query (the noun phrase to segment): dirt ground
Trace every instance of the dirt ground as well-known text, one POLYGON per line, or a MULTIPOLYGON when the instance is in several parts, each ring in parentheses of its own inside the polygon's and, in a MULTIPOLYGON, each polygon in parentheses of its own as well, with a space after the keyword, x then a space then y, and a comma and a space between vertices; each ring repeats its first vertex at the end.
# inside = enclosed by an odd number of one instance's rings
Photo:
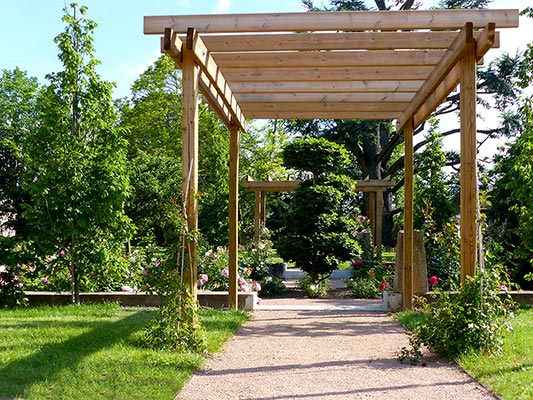
POLYGON ((456 366, 426 351, 422 360, 422 365, 412 366, 408 363, 402 364, 397 360, 402 347, 408 345, 408 337, 404 329, 385 312, 372 312, 357 310, 343 310, 342 306, 375 305, 379 300, 357 300, 346 297, 346 293, 341 288, 330 293, 331 300, 307 299, 303 293, 292 293, 290 298, 264 299, 265 306, 289 304, 302 306, 300 310, 254 310, 252 320, 246 323, 226 345, 223 352, 210 355, 203 369, 196 374, 176 398, 183 400, 207 400, 242 399, 251 400, 280 399, 423 399, 492 399, 497 398, 456 366), (336 305, 339 309, 317 310, 317 305, 336 305), (305 310, 306 305, 315 310, 305 310))

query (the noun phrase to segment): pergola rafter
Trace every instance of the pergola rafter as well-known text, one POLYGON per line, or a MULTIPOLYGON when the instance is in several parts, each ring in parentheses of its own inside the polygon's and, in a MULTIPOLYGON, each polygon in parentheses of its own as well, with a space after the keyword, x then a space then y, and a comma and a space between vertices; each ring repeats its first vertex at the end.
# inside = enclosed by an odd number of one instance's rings
MULTIPOLYGON (((194 198, 197 155, 195 151, 197 112, 193 108, 199 90, 210 107, 231 130, 230 185, 230 304, 236 305, 237 238, 238 136, 246 127, 246 119, 298 118, 303 119, 367 119, 396 120, 397 132, 404 133, 406 149, 406 183, 404 268, 412 268, 412 133, 460 83, 461 90, 461 196, 462 276, 469 275, 475 270, 476 218, 477 203, 475 145, 476 140, 475 117, 475 68, 489 49, 499 46, 499 28, 518 27, 518 10, 429 10, 421 11, 323 12, 267 14, 201 15, 144 17, 144 33, 162 35, 162 50, 172 56, 184 74, 184 104, 183 143, 192 153, 184 157, 184 178, 190 177, 185 196, 194 198)), ((408 307, 413 285, 407 281, 404 285, 404 306, 408 307)), ((195 200, 191 200, 187 211, 195 210, 195 200)), ((196 217, 191 214, 188 219, 193 222, 196 217)), ((409 282, 408 271, 404 275, 409 282)))

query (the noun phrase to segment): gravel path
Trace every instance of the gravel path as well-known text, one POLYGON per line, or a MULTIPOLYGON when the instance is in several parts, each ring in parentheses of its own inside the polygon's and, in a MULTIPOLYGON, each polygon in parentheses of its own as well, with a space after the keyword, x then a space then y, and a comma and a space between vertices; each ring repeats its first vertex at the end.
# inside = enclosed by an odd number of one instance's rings
MULTIPOLYGON (((381 312, 334 310, 320 311, 315 309, 311 311, 277 310, 257 310, 253 312, 253 319, 244 325, 232 340, 227 343, 223 352, 210 356, 203 369, 196 374, 176 398, 181 400, 268 399, 431 399, 495 399, 492 394, 455 366, 436 356, 426 353, 423 360, 426 366, 414 366, 398 363, 397 358, 401 348, 409 343, 404 329, 392 320, 391 316, 381 312)), ((298 298, 298 304, 316 306, 324 302, 298 298)), ((265 300, 265 305, 272 304, 278 305, 288 299, 265 300)), ((335 304, 353 304, 358 300, 338 299, 335 304)))

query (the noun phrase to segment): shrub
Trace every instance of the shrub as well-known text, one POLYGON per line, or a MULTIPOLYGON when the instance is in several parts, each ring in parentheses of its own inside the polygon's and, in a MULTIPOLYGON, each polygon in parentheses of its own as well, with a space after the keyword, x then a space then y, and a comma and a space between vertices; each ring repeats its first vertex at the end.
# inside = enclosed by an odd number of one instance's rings
POLYGON ((9 269, 4 265, 0 265, 0 307, 9 307, 22 306, 27 304, 27 300, 22 289, 24 285, 20 280, 20 277, 16 271, 17 270, 9 269))
POLYGON ((283 155, 285 167, 299 169, 302 176, 308 176, 293 193, 289 208, 285 215, 285 224, 276 241, 278 252, 284 260, 292 261, 310 276, 315 287, 341 263, 352 259, 359 251, 359 245, 352 235, 355 228, 355 223, 350 212, 353 208, 353 191, 355 182, 345 174, 349 159, 346 149, 341 145, 322 139, 297 139, 285 146, 283 155))
POLYGON ((313 279, 310 275, 306 275, 306 276, 299 280, 299 287, 306 291, 310 297, 317 298, 324 298, 327 296, 327 292, 329 284, 329 280, 323 277, 318 280, 313 279))
POLYGON ((465 278, 458 293, 441 292, 434 304, 423 304, 423 311, 428 315, 424 322, 414 328, 411 335, 411 350, 403 349, 404 359, 410 353, 415 355, 419 354, 419 347, 423 344, 451 360, 455 360, 461 355, 471 351, 499 352, 502 342, 501 335, 509 328, 505 317, 512 316, 512 302, 509 296, 502 299, 500 295, 500 290, 508 286, 507 275, 496 269, 465 278))
POLYGON ((347 288, 351 290, 353 297, 362 299, 371 298, 377 298, 381 296, 382 292, 379 287, 379 283, 374 279, 369 276, 365 277, 359 277, 345 280, 347 288))
POLYGON ((282 279, 276 277, 268 276, 261 280, 261 289, 258 294, 263 297, 270 297, 277 296, 281 295, 285 293, 286 289, 285 285, 282 279))

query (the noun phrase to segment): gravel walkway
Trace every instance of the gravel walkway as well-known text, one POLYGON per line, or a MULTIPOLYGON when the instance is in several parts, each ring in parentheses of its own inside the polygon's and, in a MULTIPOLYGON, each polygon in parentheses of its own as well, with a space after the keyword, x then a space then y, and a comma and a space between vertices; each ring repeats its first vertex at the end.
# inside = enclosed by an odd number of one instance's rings
MULTIPOLYGON (((455 366, 427 352, 423 360, 426 366, 414 366, 398 363, 397 358, 401 348, 409 343, 403 328, 393 321, 387 313, 356 310, 343 310, 342 306, 357 304, 354 299, 337 299, 334 303, 341 306, 338 310, 318 310, 316 305, 325 305, 323 300, 295 299, 300 306, 310 305, 314 310, 257 310, 253 312, 253 319, 244 325, 232 340, 227 343, 223 352, 210 356, 203 369, 196 374, 176 398, 183 400, 206 400, 245 399, 250 400, 279 399, 434 399, 495 399, 492 394, 455 366)), ((280 305, 288 299, 265 300, 264 305, 280 305)), ((366 301, 363 306, 372 305, 366 301)))

